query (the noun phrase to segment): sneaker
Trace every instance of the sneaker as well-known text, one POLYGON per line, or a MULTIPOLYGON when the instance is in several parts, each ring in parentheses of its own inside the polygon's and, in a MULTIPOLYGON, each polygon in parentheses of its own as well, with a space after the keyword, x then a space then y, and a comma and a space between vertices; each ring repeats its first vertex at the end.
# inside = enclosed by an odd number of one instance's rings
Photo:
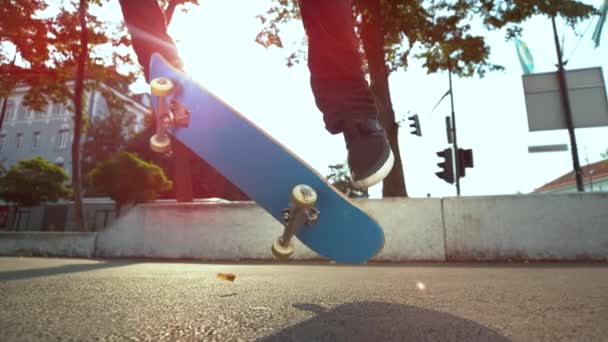
POLYGON ((377 119, 373 119, 364 122, 360 122, 344 130, 344 136, 348 153, 348 163, 351 173, 352 185, 359 190, 367 189, 381 182, 389 173, 392 169, 394 162, 394 157, 389 145, 385 130, 377 119))

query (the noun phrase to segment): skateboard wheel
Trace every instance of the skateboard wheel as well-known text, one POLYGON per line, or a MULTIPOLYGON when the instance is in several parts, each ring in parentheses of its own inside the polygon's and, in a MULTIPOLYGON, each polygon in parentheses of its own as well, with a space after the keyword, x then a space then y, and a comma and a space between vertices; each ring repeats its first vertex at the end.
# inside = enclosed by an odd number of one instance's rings
POLYGON ((295 206, 301 207, 308 208, 312 207, 316 203, 317 197, 316 191, 311 187, 307 185, 298 185, 293 188, 291 193, 292 201, 295 206))
POLYGON ((271 250, 273 255, 275 259, 284 260, 288 259, 293 253, 294 249, 293 242, 291 240, 287 246, 283 246, 280 242, 281 238, 279 237, 273 242, 271 250))
POLYGON ((154 134, 150 139, 150 147, 152 151, 159 153, 165 153, 170 151, 171 147, 170 139, 167 135, 161 136, 160 137, 156 134, 154 134))
POLYGON ((156 78, 151 81, 150 85, 152 94, 156 96, 166 96, 170 94, 173 88, 173 82, 167 78, 156 78))

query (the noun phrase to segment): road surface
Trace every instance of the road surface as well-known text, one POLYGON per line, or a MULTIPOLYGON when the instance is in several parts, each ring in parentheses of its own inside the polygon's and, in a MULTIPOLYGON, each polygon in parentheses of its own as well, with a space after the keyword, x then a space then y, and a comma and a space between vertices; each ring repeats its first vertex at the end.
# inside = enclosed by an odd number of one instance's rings
POLYGON ((608 264, 373 264, 354 267, 316 263, 277 264, 267 263, 227 264, 130 260, 101 260, 22 258, 0 258, 0 341, 98 340, 111 341, 177 340, 226 341, 556 341, 608 341, 608 264), (236 274, 235 281, 217 278, 219 272, 236 274))

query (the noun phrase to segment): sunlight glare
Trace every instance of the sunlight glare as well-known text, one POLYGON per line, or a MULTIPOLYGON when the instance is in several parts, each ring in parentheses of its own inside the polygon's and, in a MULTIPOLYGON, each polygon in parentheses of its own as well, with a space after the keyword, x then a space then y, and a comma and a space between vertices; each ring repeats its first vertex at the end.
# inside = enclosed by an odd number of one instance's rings
POLYGON ((418 290, 423 291, 426 289, 426 285, 423 282, 419 281, 416 284, 416 288, 417 286, 418 290))

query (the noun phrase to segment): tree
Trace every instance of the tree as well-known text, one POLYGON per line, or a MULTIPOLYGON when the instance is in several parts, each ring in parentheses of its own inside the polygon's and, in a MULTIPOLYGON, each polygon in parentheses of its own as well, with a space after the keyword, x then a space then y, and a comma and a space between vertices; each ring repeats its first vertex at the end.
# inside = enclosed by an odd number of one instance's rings
POLYGON ((74 138, 72 142, 72 179, 77 222, 83 229, 87 230, 82 203, 80 154, 81 148, 81 139, 86 130, 86 92, 99 91, 106 101, 110 110, 124 107, 124 102, 112 90, 127 92, 127 87, 134 79, 135 73, 119 73, 118 69, 125 65, 134 64, 129 54, 120 54, 113 50, 109 53, 103 53, 99 46, 112 47, 129 44, 124 27, 115 31, 88 12, 88 4, 102 5, 102 1, 98 0, 91 1, 83 0, 70 2, 67 7, 62 5, 58 14, 51 18, 33 19, 41 17, 38 12, 47 8, 43 1, 28 0, 15 3, 10 1, 0 12, 0 17, 12 20, 18 18, 15 25, 3 25, 0 35, 1 42, 11 42, 15 47, 15 53, 10 64, 5 63, 8 59, 4 51, 0 51, 0 59, 3 76, 0 87, 5 94, 9 94, 17 83, 22 83, 30 87, 24 98, 24 104, 31 109, 40 110, 50 102, 67 104, 69 109, 74 113, 74 138), (14 63, 18 55, 21 65, 14 63))
MULTIPOLYGON (((124 110, 112 110, 102 116, 91 118, 87 131, 86 139, 84 139, 83 144, 82 174, 87 175, 97 164, 111 158, 114 154, 127 148, 128 141, 136 134, 135 129, 136 118, 134 113, 124 110)), ((84 182, 84 189, 86 196, 95 196, 97 195, 90 183, 84 182)))
POLYGON ((0 44, 7 45, 14 48, 15 52, 11 55, 4 49, 0 49, 0 66, 3 76, 0 80, 0 95, 3 99, 0 116, 0 128, 2 127, 5 117, 7 98, 13 90, 16 85, 16 80, 9 75, 8 71, 15 69, 18 54, 26 61, 31 61, 33 66, 37 66, 36 60, 38 56, 48 54, 48 49, 42 38, 47 34, 47 22, 35 15, 47 7, 43 0, 26 0, 24 1, 18 1, 4 2, 0 8, 0 20, 3 24, 0 28, 0 44))
MULTIPOLYGON (((200 198, 209 198, 213 197, 222 198, 228 200, 248 200, 249 198, 237 187, 225 178, 222 174, 218 172, 210 165, 181 144, 179 141, 172 141, 173 147, 178 147, 182 149, 183 153, 182 157, 187 169, 189 170, 188 175, 192 180, 191 192, 193 197, 200 198)), ((128 141, 126 150, 135 154, 140 158, 150 163, 153 163, 162 168, 167 175, 171 175, 171 179, 176 186, 165 193, 161 194, 161 198, 177 198, 177 185, 178 179, 175 178, 180 174, 175 171, 177 167, 175 154, 170 156, 151 151, 149 145, 149 139, 156 132, 155 116, 148 116, 145 121, 145 128, 128 141)))
POLYGON ((8 95, 16 84, 28 85, 28 91, 23 99, 23 105, 33 110, 42 110, 51 102, 66 105, 68 110, 74 113, 74 132, 71 151, 72 159, 72 182, 77 222, 85 230, 87 229, 82 205, 80 152, 81 148, 81 140, 86 131, 86 94, 95 91, 100 92, 108 104, 108 108, 119 108, 124 106, 124 101, 114 93, 112 89, 127 92, 127 86, 134 80, 135 74, 117 71, 122 67, 134 63, 128 53, 118 53, 113 47, 128 44, 124 27, 114 30, 87 11, 89 3, 101 6, 102 0, 81 0, 62 3, 58 14, 52 17, 44 16, 39 12, 47 7, 43 1, 28 0, 17 2, 9 2, 3 15, 18 15, 25 20, 14 25, 3 25, 0 38, 14 45, 16 52, 12 59, 21 63, 7 63, 6 50, 0 50, 0 69, 3 75, 0 88, 8 95))
POLYGON ((173 17, 175 10, 177 6, 182 5, 181 9, 183 13, 186 13, 190 10, 191 6, 199 6, 199 0, 160 0, 159 2, 164 9, 167 25, 170 23, 173 17))
MULTIPOLYGON (((74 200, 77 223, 84 231, 88 230, 86 223, 82 201, 82 190, 81 140, 85 131, 86 92, 96 90, 100 92, 108 104, 108 108, 124 108, 124 102, 115 95, 111 88, 126 90, 126 85, 134 80, 134 74, 125 75, 118 72, 116 68, 124 63, 132 63, 130 56, 113 53, 111 59, 113 66, 101 55, 93 53, 94 47, 102 45, 118 46, 125 43, 124 34, 113 37, 97 18, 88 13, 89 0, 79 0, 77 9, 74 11, 64 8, 54 20, 54 24, 51 28, 56 49, 50 58, 56 72, 63 72, 68 78, 59 83, 64 88, 61 88, 62 99, 70 98, 73 105, 74 118, 74 137, 71 150, 72 164, 72 186, 74 190, 74 200), (68 85, 69 78, 74 78, 74 67, 75 73, 73 92, 68 85)), ((100 0, 91 2, 97 5, 101 4, 100 0)))
POLYGON ((65 183, 70 179, 64 169, 48 161, 41 157, 36 157, 32 159, 20 161, 9 169, 3 177, 2 182, 3 195, 7 202, 14 202, 22 206, 36 206, 43 202, 55 202, 70 195, 70 191, 65 183))
POLYGON ((44 202, 55 202, 60 199, 67 198, 71 195, 71 191, 65 184, 70 179, 64 169, 40 157, 37 157, 30 160, 23 160, 12 166, 5 175, 0 178, 0 196, 7 202, 11 202, 15 203, 14 212, 16 213, 19 207, 26 206, 36 206, 44 202))
POLYGON ((353 187, 351 176, 350 178, 348 167, 344 164, 329 165, 330 170, 330 174, 326 177, 330 183, 340 191, 347 196, 351 198, 369 198, 368 190, 359 190, 353 187))
POLYGON ((158 198, 162 192, 169 190, 172 186, 172 182, 168 180, 161 168, 154 164, 145 162, 132 153, 123 151, 120 151, 111 158, 101 163, 91 171, 88 176, 96 192, 111 197, 116 203, 116 216, 120 216, 120 210, 122 206, 129 203, 136 204, 148 202, 158 198))
POLYGON ((74 138, 72 142, 71 154, 72 158, 72 186, 74 190, 74 196, 75 210, 78 224, 84 231, 88 230, 82 198, 81 166, 80 159, 81 134, 83 118, 84 87, 85 77, 84 75, 89 53, 88 40, 88 34, 86 17, 88 5, 86 0, 80 0, 78 11, 79 26, 80 32, 80 48, 76 58, 77 62, 77 66, 74 95, 73 99, 74 107, 74 138))
MULTIPOLYGON (((172 139, 173 152, 169 155, 161 154, 151 151, 149 147, 149 139, 156 129, 155 117, 152 115, 146 118, 145 129, 134 136, 128 143, 127 150, 136 154, 141 158, 147 161, 158 165, 168 174, 172 176, 174 187, 160 196, 176 198, 179 202, 189 202, 195 197, 202 198, 217 197, 229 200, 247 200, 248 198, 245 194, 207 163, 189 150, 177 140, 172 139)), ((171 23, 176 6, 182 5, 182 12, 187 13, 190 9, 188 5, 199 6, 199 0, 160 0, 161 7, 164 9, 167 25, 171 23)))
MULTIPOLYGON (((376 99, 380 119, 387 131, 390 144, 396 154, 395 166, 384 182, 383 196, 407 196, 398 141, 398 126, 392 106, 388 80, 390 73, 400 69, 408 70, 410 56, 423 61, 423 67, 430 73, 448 70, 460 77, 482 76, 489 71, 504 70, 502 66, 489 63, 490 49, 483 36, 473 34, 471 22, 473 18, 481 17, 486 28, 492 30, 507 27, 508 40, 521 32, 520 24, 532 16, 540 14, 559 14, 573 25, 592 14, 593 8, 578 1, 552 1, 513 0, 499 1, 455 0, 429 1, 393 0, 353 0, 353 15, 356 21, 356 29, 370 78, 370 87, 376 99)), ((300 15, 296 0, 274 0, 269 10, 263 15, 258 16, 264 26, 256 38, 257 42, 266 47, 274 45, 282 49, 283 45, 280 35, 280 26, 292 20, 300 20, 300 15)), ((294 52, 288 52, 287 65, 291 66, 301 61, 304 49, 294 52)))

